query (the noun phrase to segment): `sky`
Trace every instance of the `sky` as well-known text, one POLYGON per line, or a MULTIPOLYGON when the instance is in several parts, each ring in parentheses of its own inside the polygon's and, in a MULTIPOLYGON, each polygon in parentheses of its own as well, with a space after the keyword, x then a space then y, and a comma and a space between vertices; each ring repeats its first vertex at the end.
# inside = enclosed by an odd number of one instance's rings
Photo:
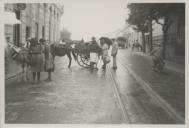
POLYGON ((124 27, 125 25, 125 21, 128 14, 126 7, 126 1, 124 0, 73 0, 63 0, 64 10, 64 14, 62 15, 61 22, 61 29, 65 28, 71 32, 72 36, 71 35, 72 40, 81 40, 82 38, 86 41, 90 40, 93 35, 97 38, 98 38, 112 32, 124 27))

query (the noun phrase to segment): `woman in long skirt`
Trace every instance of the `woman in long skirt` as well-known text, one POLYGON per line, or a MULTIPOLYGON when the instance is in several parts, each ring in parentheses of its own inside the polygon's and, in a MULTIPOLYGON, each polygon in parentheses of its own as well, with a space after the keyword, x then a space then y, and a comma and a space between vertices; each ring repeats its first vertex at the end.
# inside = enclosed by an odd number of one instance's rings
POLYGON ((45 44, 45 53, 44 51, 45 55, 45 71, 48 72, 48 77, 46 81, 51 81, 52 80, 51 77, 51 72, 55 71, 54 70, 54 64, 53 57, 50 51, 50 46, 47 41, 45 44))
POLYGON ((102 67, 105 71, 106 67, 106 64, 110 62, 110 56, 108 52, 108 46, 105 42, 103 45, 102 43, 102 59, 104 64, 103 65, 102 67))
POLYGON ((33 83, 34 83, 36 79, 36 75, 37 77, 38 82, 40 82, 40 72, 44 70, 44 60, 43 49, 40 43, 38 43, 38 40, 34 38, 32 39, 31 40, 30 52, 31 54, 31 70, 33 73, 33 83))

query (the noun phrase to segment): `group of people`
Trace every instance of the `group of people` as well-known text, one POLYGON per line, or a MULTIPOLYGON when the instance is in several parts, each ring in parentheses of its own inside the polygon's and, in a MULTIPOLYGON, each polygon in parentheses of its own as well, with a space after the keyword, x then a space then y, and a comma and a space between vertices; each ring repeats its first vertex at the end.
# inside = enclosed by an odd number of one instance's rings
POLYGON ((135 47, 138 51, 142 51, 142 47, 138 40, 135 40, 132 45, 132 51, 134 51, 135 47))
POLYGON ((33 83, 42 81, 40 80, 41 72, 48 72, 48 76, 47 81, 51 81, 51 72, 54 71, 54 63, 53 58, 50 51, 50 47, 49 43, 45 40, 43 39, 37 40, 36 38, 32 38, 27 40, 26 46, 29 50, 30 58, 30 65, 33 77, 33 83))
MULTIPOLYGON (((92 37, 92 40, 89 48, 90 52, 90 65, 91 69, 98 69, 97 66, 100 56, 101 54, 102 56, 103 64, 102 68, 105 70, 106 69, 106 65, 110 62, 111 59, 108 51, 109 51, 110 46, 106 43, 102 43, 99 45, 96 40, 95 37, 92 37)), ((115 39, 112 39, 112 46, 111 55, 113 59, 113 66, 112 68, 116 70, 117 68, 116 58, 118 51, 118 45, 115 39)))

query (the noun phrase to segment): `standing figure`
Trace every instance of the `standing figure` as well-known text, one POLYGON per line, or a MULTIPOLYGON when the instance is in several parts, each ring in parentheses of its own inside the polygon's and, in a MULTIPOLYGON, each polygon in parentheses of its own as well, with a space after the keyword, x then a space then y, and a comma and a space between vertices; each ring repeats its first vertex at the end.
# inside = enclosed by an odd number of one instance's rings
POLYGON ((39 42, 41 46, 42 57, 43 63, 43 67, 42 71, 45 71, 45 47, 46 43, 45 45, 45 40, 41 38, 39 41, 39 42))
POLYGON ((37 79, 39 83, 40 81, 40 72, 44 70, 44 57, 43 50, 44 50, 42 46, 38 41, 36 38, 32 38, 34 39, 31 39, 30 51, 31 57, 31 62, 30 60, 31 66, 31 70, 33 73, 33 83, 35 83, 36 76, 37 74, 37 79))
POLYGON ((96 37, 92 37, 92 40, 90 45, 89 46, 90 51, 89 49, 90 53, 90 65, 91 69, 95 69, 93 68, 98 69, 97 67, 98 59, 99 61, 99 56, 101 52, 101 49, 98 44, 95 38, 96 37))
POLYGON ((51 50, 50 47, 49 43, 46 41, 45 44, 45 51, 44 49, 45 57, 45 71, 48 72, 48 77, 46 81, 51 81, 52 80, 51 77, 51 72, 55 71, 54 70, 54 64, 53 57, 50 51, 51 50))
POLYGON ((102 59, 104 64, 103 65, 102 67, 105 71, 106 67, 106 64, 110 62, 110 57, 108 51, 109 48, 107 43, 103 43, 102 46, 102 59))
POLYGON ((117 69, 116 56, 117 56, 118 48, 118 44, 115 39, 112 39, 113 45, 112 43, 112 48, 111 55, 113 58, 113 67, 111 68, 116 69, 117 69))

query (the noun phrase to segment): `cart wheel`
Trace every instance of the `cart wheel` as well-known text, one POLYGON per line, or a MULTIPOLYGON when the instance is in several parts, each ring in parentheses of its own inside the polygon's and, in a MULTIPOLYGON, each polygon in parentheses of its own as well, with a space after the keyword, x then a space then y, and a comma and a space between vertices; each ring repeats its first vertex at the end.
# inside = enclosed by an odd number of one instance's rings
POLYGON ((89 59, 91 58, 87 57, 87 55, 82 54, 78 54, 77 57, 77 62, 81 67, 88 68, 90 67, 90 63, 89 59))

